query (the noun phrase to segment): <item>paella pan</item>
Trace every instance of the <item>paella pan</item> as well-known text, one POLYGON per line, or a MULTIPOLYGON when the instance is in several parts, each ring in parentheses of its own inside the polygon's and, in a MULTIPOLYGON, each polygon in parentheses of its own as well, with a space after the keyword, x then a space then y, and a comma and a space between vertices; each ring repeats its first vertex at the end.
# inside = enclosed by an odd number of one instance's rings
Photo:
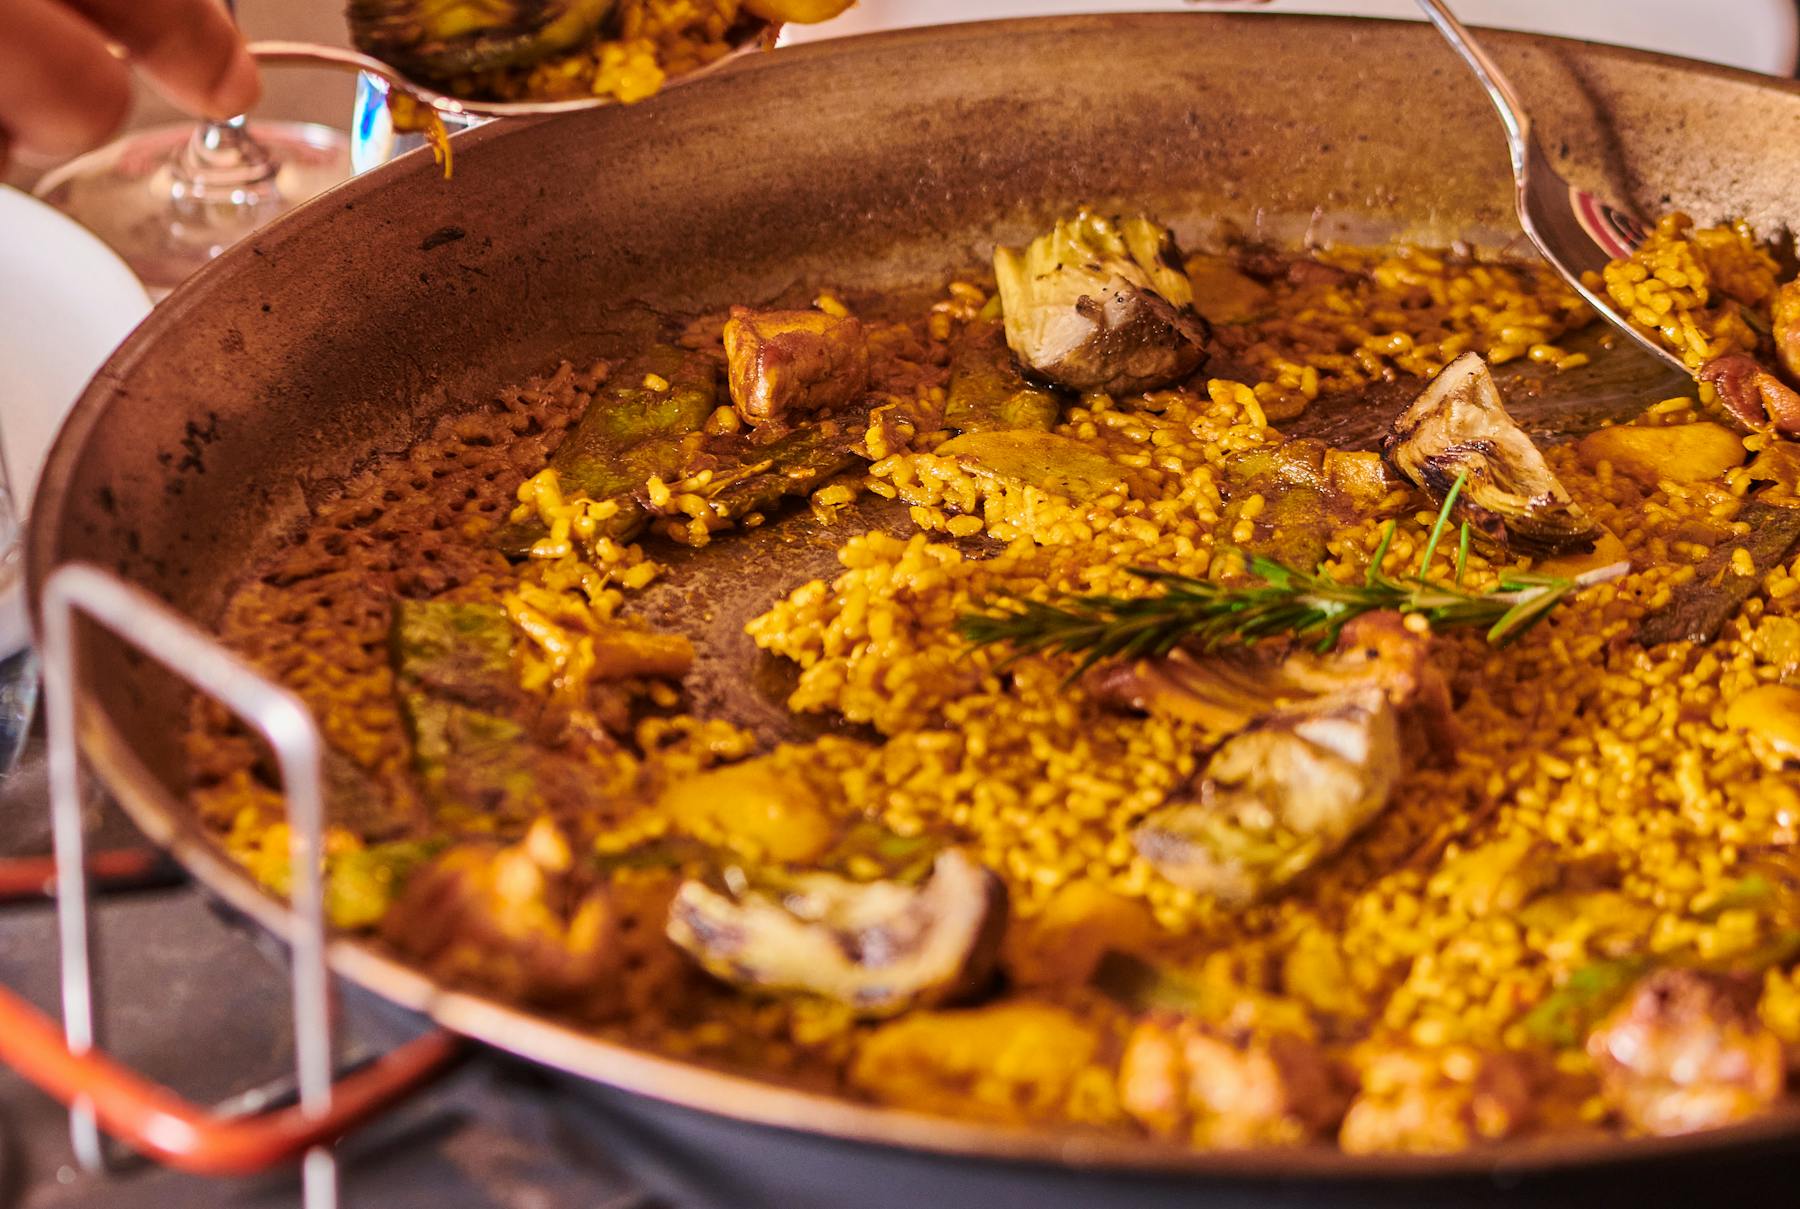
MULTIPOLYGON (((1780 248, 1791 169, 1760 150, 1799 114, 1782 88, 1652 57, 1525 37, 1498 39, 1575 181, 1671 215, 1603 284, 1714 381, 1671 379, 1606 337, 1574 297, 1519 252, 1500 142, 1475 93, 1424 30, 1362 22, 1177 17, 1010 23, 872 38, 730 71, 639 110, 473 134, 449 186, 404 162, 331 197, 210 269, 103 373, 65 434, 34 515, 33 573, 79 555, 151 585, 310 702, 333 754, 328 882, 341 972, 475 1037, 630 1090, 768 1124, 979 1154, 1212 1170, 1447 1170, 1620 1155, 1784 1132, 1795 1011, 1792 860, 1793 468, 1784 433, 1780 248)), ((231 900, 279 928, 281 803, 261 752, 224 716, 98 641, 87 677, 89 752, 133 811, 231 900)))

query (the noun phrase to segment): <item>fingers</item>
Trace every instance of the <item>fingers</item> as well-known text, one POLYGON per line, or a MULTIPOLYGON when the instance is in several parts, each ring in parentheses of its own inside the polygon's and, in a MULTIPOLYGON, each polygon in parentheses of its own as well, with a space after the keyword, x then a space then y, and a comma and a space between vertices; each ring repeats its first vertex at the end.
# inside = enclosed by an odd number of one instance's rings
POLYGON ((234 24, 218 0, 64 0, 125 47, 133 61, 171 101, 190 112, 222 119, 246 111, 254 105, 260 93, 259 73, 234 24))
POLYGON ((0 0, 0 128, 16 148, 53 156, 67 156, 103 143, 123 120, 131 100, 127 66, 109 51, 104 35, 93 24, 55 0, 0 0))

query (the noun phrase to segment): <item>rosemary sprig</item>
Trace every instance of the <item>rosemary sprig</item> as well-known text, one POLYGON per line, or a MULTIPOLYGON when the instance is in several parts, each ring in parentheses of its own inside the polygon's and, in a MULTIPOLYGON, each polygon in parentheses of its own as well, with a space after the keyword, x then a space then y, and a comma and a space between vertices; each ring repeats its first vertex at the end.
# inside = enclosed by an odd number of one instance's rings
MULTIPOLYGON (((1420 577, 1403 581, 1384 576, 1379 569, 1395 532, 1390 523, 1361 584, 1340 582, 1319 572, 1301 572, 1262 556, 1252 557, 1248 569, 1261 583, 1232 586, 1169 572, 1131 567, 1130 573, 1158 585, 1163 591, 1138 597, 1104 595, 1064 596, 1048 603, 1007 593, 996 610, 964 614, 957 623, 962 637, 978 646, 1007 643, 1017 656, 1044 651, 1082 656, 1070 680, 1104 659, 1161 657, 1183 644, 1206 650, 1253 643, 1279 634, 1314 640, 1322 652, 1335 644, 1343 627, 1357 616, 1383 609, 1421 616, 1434 627, 1483 627, 1489 643, 1502 646, 1517 638, 1574 591, 1624 573, 1622 562, 1572 579, 1513 572, 1503 577, 1496 590, 1478 593, 1434 584, 1422 577, 1430 555, 1421 561, 1420 577)), ((1452 489, 1432 531, 1431 549, 1442 535, 1456 492, 1452 489)), ((1464 531, 1457 559, 1458 584, 1466 559, 1468 534, 1464 531)))

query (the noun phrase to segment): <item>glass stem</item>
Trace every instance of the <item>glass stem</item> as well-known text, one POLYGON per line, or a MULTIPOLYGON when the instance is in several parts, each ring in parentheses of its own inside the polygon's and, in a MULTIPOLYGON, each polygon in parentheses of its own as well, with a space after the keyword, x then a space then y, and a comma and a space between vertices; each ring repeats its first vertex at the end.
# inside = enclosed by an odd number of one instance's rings
MULTIPOLYGON (((250 209, 280 202, 277 180, 280 164, 250 133, 242 114, 227 119, 209 120, 199 125, 174 164, 173 198, 178 209, 221 206, 250 209)), ((235 0, 223 0, 225 9, 235 18, 235 0)))

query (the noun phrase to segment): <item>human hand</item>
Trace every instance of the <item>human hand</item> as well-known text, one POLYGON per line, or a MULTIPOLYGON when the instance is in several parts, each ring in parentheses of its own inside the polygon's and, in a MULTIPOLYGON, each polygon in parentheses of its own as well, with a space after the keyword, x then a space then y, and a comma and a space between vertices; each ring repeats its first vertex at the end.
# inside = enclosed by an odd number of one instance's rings
POLYGON ((253 106, 261 90, 257 68, 228 14, 216 0, 0 0, 0 170, 14 149, 46 156, 68 156, 97 146, 113 134, 123 121, 131 100, 129 65, 135 65, 176 105, 199 116, 226 118, 253 106))

